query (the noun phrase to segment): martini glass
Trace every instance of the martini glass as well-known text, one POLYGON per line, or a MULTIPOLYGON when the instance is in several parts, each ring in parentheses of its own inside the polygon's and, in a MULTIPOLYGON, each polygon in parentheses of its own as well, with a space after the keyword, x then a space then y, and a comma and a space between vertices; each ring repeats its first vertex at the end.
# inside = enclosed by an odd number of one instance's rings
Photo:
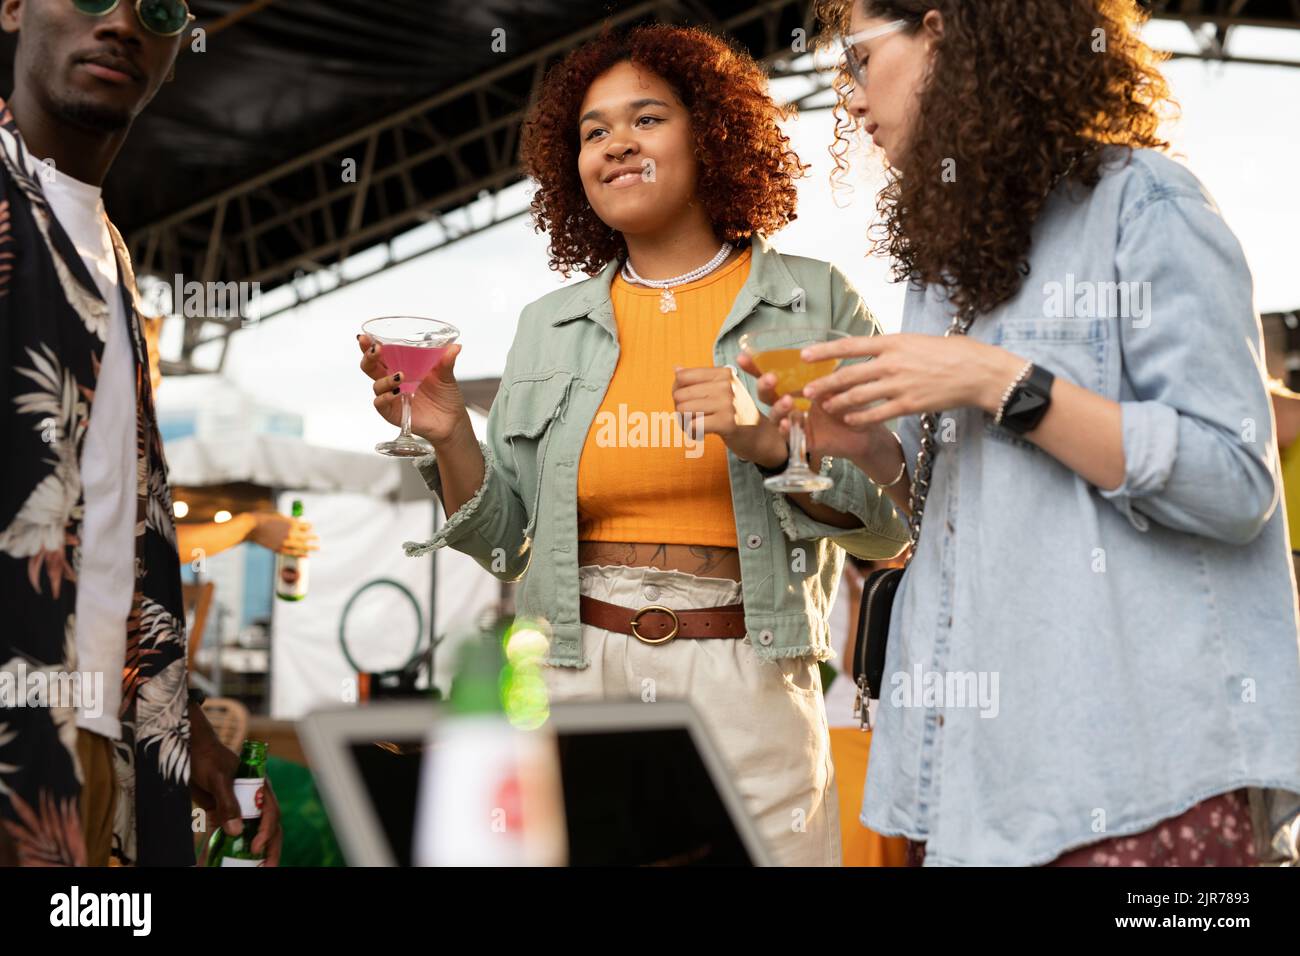
POLYGON ((778 397, 793 394, 794 407, 791 412, 788 439, 789 457, 785 471, 764 481, 765 488, 784 493, 807 493, 827 489, 833 486, 832 480, 811 470, 807 463, 806 421, 812 402, 800 394, 807 384, 831 373, 841 363, 836 357, 809 363, 801 359, 800 352, 805 347, 847 337, 847 333, 835 329, 778 327, 747 334, 741 337, 740 344, 742 350, 751 357, 762 373, 774 373, 777 379, 775 390, 778 397))
POLYGON ((412 316, 390 316, 371 319, 362 324, 363 332, 373 341, 381 344, 381 356, 390 373, 402 373, 399 396, 402 404, 401 430, 397 438, 375 445, 376 452, 391 457, 406 458, 423 457, 433 452, 430 443, 411 432, 411 398, 424 379, 437 364, 445 352, 459 338, 459 330, 447 323, 432 319, 412 316))

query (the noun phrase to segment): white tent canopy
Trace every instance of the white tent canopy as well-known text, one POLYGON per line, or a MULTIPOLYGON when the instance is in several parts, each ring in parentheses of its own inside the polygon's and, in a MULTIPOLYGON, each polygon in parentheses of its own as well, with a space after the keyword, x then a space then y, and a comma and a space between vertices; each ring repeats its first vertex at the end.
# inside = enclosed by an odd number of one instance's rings
POLYGON ((297 437, 266 434, 255 434, 216 438, 189 437, 168 442, 166 449, 171 484, 196 488, 244 481, 274 489, 289 489, 320 493, 351 493, 392 500, 412 501, 429 500, 431 496, 411 463, 379 456, 312 445, 297 437))
MULTIPOLYGON (((436 634, 450 638, 437 654, 438 683, 445 691, 457 643, 473 632, 476 619, 500 599, 500 583, 465 555, 447 549, 418 559, 405 557, 402 542, 427 539, 432 533, 436 502, 411 463, 368 454, 314 446, 296 437, 263 434, 208 438, 188 437, 166 443, 171 484, 193 488, 237 483, 259 484, 274 492, 283 511, 292 499, 301 499, 320 541, 320 551, 311 556, 309 597, 298 603, 274 601, 271 655, 271 715, 291 720, 314 708, 345 703, 356 674, 340 646, 340 631, 349 600, 371 584, 385 585, 347 615, 348 646, 359 666, 372 671, 400 666, 416 638, 415 606, 425 622, 421 629, 427 642, 431 591, 436 580, 436 634), (403 587, 414 604, 395 598, 403 587)), ((218 585, 218 591, 237 589, 238 571, 233 568, 218 585)), ((214 570, 226 554, 209 561, 214 570)))

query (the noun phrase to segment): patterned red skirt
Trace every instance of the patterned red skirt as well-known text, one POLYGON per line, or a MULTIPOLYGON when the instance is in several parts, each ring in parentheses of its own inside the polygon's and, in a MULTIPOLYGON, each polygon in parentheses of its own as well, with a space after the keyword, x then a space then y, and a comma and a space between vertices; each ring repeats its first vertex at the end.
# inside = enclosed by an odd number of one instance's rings
MULTIPOLYGON (((1107 839, 1071 850, 1049 862, 1046 866, 1136 866, 1231 867, 1254 866, 1256 859, 1248 798, 1244 789, 1207 798, 1178 816, 1163 821, 1141 833, 1107 839)), ((925 843, 908 840, 907 866, 921 866, 925 855, 925 843)))

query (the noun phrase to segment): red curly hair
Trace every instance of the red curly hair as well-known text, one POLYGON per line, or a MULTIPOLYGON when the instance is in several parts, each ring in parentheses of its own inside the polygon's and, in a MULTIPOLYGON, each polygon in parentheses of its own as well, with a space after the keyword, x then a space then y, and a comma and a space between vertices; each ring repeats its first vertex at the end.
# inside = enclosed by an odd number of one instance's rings
POLYGON ((778 124, 792 112, 776 104, 768 93, 766 74, 749 55, 703 29, 648 24, 620 34, 608 29, 596 39, 574 51, 549 71, 522 130, 521 159, 526 173, 537 183, 531 206, 536 231, 549 233, 549 266, 567 277, 575 269, 594 276, 611 261, 627 255, 623 236, 600 220, 588 203, 578 171, 580 105, 593 81, 620 62, 631 62, 663 77, 689 112, 698 172, 696 194, 720 239, 735 243, 757 232, 774 233, 795 218, 796 192, 794 181, 806 171, 778 124))

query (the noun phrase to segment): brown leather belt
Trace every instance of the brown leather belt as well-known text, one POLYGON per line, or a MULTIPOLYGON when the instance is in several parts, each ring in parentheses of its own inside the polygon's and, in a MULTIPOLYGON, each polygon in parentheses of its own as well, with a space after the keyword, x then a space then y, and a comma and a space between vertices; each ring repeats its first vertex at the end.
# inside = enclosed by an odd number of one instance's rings
POLYGON ((580 599, 580 620, 600 629, 631 635, 646 644, 663 644, 675 638, 701 639, 706 638, 740 638, 746 635, 743 603, 703 609, 675 610, 654 603, 635 610, 582 595, 580 599))

